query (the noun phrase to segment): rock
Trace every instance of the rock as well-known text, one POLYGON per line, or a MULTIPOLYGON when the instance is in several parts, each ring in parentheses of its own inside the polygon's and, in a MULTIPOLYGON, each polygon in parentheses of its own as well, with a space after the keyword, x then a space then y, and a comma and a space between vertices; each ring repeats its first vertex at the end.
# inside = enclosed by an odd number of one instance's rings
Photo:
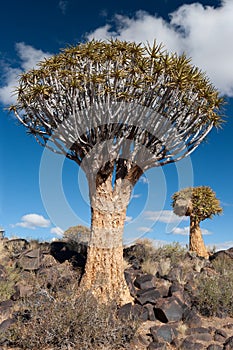
POLYGON ((171 284, 169 281, 162 279, 157 279, 156 286, 157 291, 160 293, 161 297, 168 297, 169 295, 170 288, 171 284))
POLYGON ((132 277, 132 273, 131 275, 130 271, 124 271, 124 274, 126 282, 130 292, 131 296, 135 297, 136 295, 136 289, 133 283, 132 277))
POLYGON ((12 300, 5 300, 7 301, 2 301, 0 304, 0 322, 4 321, 5 320, 10 318, 12 313, 12 308, 14 304, 12 300))
POLYGON ((207 348, 207 350, 223 350, 223 347, 221 345, 215 344, 210 344, 207 348))
POLYGON ((196 312, 192 309, 187 308, 184 312, 183 314, 183 318, 182 318, 184 322, 187 326, 192 327, 201 326, 202 323, 201 318, 196 312))
POLYGON ((213 340, 212 335, 211 335, 207 333, 197 333, 193 334, 187 337, 186 340, 190 342, 202 341, 203 342, 211 342, 213 340))
POLYGON ((123 320, 136 320, 147 321, 148 319, 148 310, 140 305, 132 305, 132 303, 130 303, 123 305, 118 311, 118 317, 123 320))
POLYGON ((23 269, 24 270, 31 271, 35 271, 39 269, 41 265, 41 262, 42 258, 40 248, 36 248, 38 249, 28 250, 26 251, 21 254, 17 262, 17 266, 23 269))
POLYGON ((69 243, 60 241, 58 242, 55 241, 50 244, 50 253, 59 263, 63 263, 68 260, 70 262, 71 262, 74 267, 80 267, 84 268, 86 260, 86 257, 83 250, 80 248, 82 252, 78 252, 70 248, 69 243))
POLYGON ((0 324, 0 334, 2 334, 6 332, 6 330, 8 330, 11 325, 15 323, 15 319, 11 318, 9 318, 5 320, 0 324))
POLYGON ((151 288, 149 289, 143 290, 138 292, 136 297, 136 301, 140 304, 143 305, 149 303, 155 305, 159 297, 160 299, 160 294, 155 288, 151 288))
POLYGON ((156 285, 156 277, 150 274, 145 274, 141 276, 139 276, 135 279, 134 284, 137 288, 141 289, 145 289, 154 288, 156 285))
POLYGON ((155 315, 157 319, 164 323, 170 322, 173 321, 178 321, 182 320, 183 314, 184 311, 182 307, 178 302, 178 301, 174 299, 170 300, 172 298, 163 299, 161 298, 157 301, 155 309, 155 315))
POLYGON ((195 327, 187 329, 186 334, 186 335, 190 335, 198 333, 210 333, 210 329, 205 327, 195 327))
POLYGON ((229 337, 225 342, 223 348, 223 350, 232 350, 233 348, 233 336, 229 337))
POLYGON ((224 342, 227 337, 227 333, 223 330, 221 329, 217 329, 216 331, 215 329, 214 340, 220 342, 224 342))
POLYGON ((147 349, 148 350, 155 350, 153 349, 162 350, 168 350, 168 349, 167 345, 163 343, 153 342, 151 343, 150 343, 147 349))
POLYGON ((166 325, 162 325, 164 326, 158 327, 156 326, 151 328, 150 330, 153 337, 154 342, 157 342, 164 341, 168 343, 172 343, 173 340, 177 337, 178 333, 175 326, 166 325))
POLYGON ((154 305, 150 304, 145 304, 144 307, 145 308, 148 310, 148 320, 153 321, 157 320, 156 319, 154 311, 154 305))
POLYGON ((204 346, 204 345, 200 343, 195 341, 196 342, 192 342, 187 339, 186 339, 182 342, 180 350, 206 350, 206 346, 204 346))

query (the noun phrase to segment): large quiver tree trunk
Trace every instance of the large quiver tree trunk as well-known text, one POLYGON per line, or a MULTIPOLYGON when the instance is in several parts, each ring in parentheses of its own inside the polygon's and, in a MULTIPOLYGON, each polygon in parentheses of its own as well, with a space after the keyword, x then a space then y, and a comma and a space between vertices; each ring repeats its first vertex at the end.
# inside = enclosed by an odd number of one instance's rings
POLYGON ((201 231, 199 222, 195 217, 195 216, 191 214, 190 217, 190 235, 189 246, 189 250, 197 253, 197 255, 202 257, 207 258, 209 257, 209 254, 205 246, 201 231))
MULTIPOLYGON (((131 182, 125 179, 119 178, 115 183, 114 189, 112 185, 112 176, 111 174, 106 178, 97 177, 95 191, 90 191, 90 199, 92 211, 91 226, 91 237, 89 242, 87 260, 84 275, 81 282, 81 287, 86 290, 90 290, 95 297, 101 302, 106 303, 111 300, 116 300, 118 304, 124 304, 132 301, 124 276, 123 251, 123 233, 127 207, 131 196, 132 186, 131 182)), ((90 184, 91 189, 94 184, 90 184)))

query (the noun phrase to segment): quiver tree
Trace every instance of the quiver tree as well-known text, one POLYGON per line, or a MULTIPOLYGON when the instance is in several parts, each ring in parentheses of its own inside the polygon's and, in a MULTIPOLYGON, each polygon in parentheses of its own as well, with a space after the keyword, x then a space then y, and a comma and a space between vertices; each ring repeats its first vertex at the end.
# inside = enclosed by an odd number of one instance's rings
POLYGON ((131 299, 123 275, 122 238, 124 223, 132 189, 144 171, 152 167, 159 166, 179 160, 189 154, 201 143, 212 127, 218 125, 220 121, 218 110, 222 102, 216 90, 199 70, 191 65, 189 60, 184 55, 168 54, 155 44, 151 47, 133 43, 115 40, 107 42, 92 41, 62 50, 61 53, 39 63, 39 68, 23 74, 19 80, 17 104, 11 107, 19 120, 42 146, 46 146, 54 152, 63 154, 81 166, 85 173, 89 184, 89 192, 91 208, 91 235, 85 273, 81 283, 84 288, 92 289, 94 294, 103 300, 115 298, 120 302, 126 302, 131 299))
POLYGON ((182 189, 181 191, 175 193, 172 197, 172 204, 174 213, 179 216, 189 216, 190 218, 189 250, 197 253, 197 255, 207 258, 209 255, 204 243, 200 227, 200 222, 208 218, 212 218, 214 215, 222 213, 222 209, 219 201, 216 197, 215 193, 210 187, 204 186, 199 187, 182 189))

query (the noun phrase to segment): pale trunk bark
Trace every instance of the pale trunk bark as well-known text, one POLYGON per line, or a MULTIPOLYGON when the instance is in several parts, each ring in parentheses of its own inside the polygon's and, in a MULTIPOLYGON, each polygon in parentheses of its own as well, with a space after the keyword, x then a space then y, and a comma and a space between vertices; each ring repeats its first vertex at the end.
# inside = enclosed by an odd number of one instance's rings
POLYGON ((209 257, 209 254, 205 246, 201 231, 198 220, 196 220, 191 214, 190 219, 190 233, 189 250, 197 253, 197 255, 202 257, 207 258, 209 257))
POLYGON ((81 282, 81 287, 92 292, 99 302, 107 303, 110 300, 116 300, 118 304, 122 305, 132 301, 124 276, 123 251, 123 232, 127 206, 129 202, 132 187, 129 183, 122 180, 117 181, 114 189, 112 189, 111 176, 97 187, 95 193, 91 195, 92 216, 91 229, 91 238, 89 243, 87 259, 84 275, 81 282))

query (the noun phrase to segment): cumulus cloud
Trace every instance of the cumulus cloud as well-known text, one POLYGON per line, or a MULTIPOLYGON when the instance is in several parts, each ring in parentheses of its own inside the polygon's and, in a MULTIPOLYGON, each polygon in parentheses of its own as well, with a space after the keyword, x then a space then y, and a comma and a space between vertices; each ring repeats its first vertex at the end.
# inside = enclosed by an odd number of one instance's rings
POLYGON ((50 226, 51 224, 50 220, 46 219, 41 215, 36 214, 32 213, 34 214, 28 214, 21 217, 21 221, 20 222, 15 224, 14 226, 17 226, 30 229, 36 229, 37 227, 46 228, 50 226))
MULTIPOLYGON (((190 227, 188 226, 182 228, 178 227, 177 227, 173 229, 172 229, 171 233, 177 235, 183 235, 188 236, 190 231, 190 227)), ((205 229, 201 229, 202 235, 210 235, 212 234, 209 230, 205 229)))
POLYGON ((181 53, 186 52, 188 56, 191 56, 193 63, 205 71, 211 80, 222 93, 227 95, 233 98, 233 67, 232 63, 233 51, 233 45, 231 45, 233 34, 233 0, 222 0, 220 7, 203 6, 200 2, 181 6, 177 10, 170 14, 170 20, 166 21, 156 15, 152 15, 144 11, 139 11, 132 17, 120 15, 116 15, 111 25, 107 24, 95 30, 87 35, 88 39, 105 39, 115 37, 124 40, 140 42, 153 42, 155 38, 159 43, 162 42, 169 51, 181 53))
POLYGON ((146 219, 156 222, 160 222, 169 224, 173 223, 177 223, 183 220, 187 220, 189 218, 185 217, 180 217, 174 214, 173 211, 169 210, 162 210, 160 211, 146 211, 144 214, 146 219))
POLYGON ((0 88, 0 102, 4 104, 4 105, 8 105, 16 102, 16 95, 14 92, 18 84, 17 82, 20 74, 24 73, 23 72, 36 67, 37 63, 45 58, 52 56, 48 53, 46 53, 22 42, 20 42, 15 45, 16 52, 19 59, 19 68, 14 68, 3 62, 1 62, 3 84, 0 88))
POLYGON ((52 229, 51 227, 50 233, 54 234, 58 236, 63 236, 64 230, 63 230, 59 227, 53 227, 52 229))

